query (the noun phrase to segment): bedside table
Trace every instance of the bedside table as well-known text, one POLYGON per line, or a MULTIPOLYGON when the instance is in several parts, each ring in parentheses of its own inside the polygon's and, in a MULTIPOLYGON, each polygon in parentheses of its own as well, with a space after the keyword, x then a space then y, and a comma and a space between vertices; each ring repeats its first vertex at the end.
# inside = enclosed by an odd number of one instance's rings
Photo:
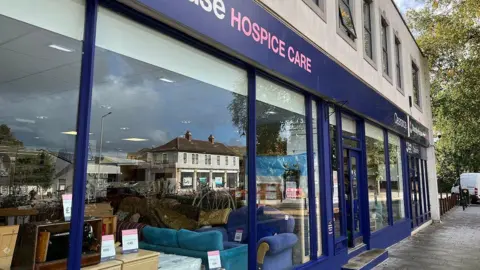
POLYGON ((137 270, 141 269, 150 270, 158 270, 158 262, 160 253, 152 251, 145 250, 139 249, 137 253, 121 254, 121 247, 117 251, 116 260, 123 261, 122 270, 137 270))

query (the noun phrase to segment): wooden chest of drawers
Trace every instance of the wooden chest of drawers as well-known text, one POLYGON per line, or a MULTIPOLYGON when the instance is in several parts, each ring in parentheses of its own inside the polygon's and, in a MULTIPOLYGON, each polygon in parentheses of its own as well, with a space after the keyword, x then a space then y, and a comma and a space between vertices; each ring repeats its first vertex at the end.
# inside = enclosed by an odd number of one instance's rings
POLYGON ((122 270, 137 270, 141 269, 150 270, 157 270, 158 268, 159 253, 157 252, 139 249, 137 253, 125 254, 121 254, 121 250, 117 250, 116 260, 123 261, 122 270))

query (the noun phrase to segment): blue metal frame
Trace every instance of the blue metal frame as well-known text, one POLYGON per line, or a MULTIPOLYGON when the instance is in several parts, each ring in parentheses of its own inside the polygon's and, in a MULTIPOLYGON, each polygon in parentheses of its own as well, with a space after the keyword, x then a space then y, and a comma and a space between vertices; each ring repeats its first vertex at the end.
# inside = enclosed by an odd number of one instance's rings
POLYGON ((307 175, 308 197, 309 216, 310 236, 310 256, 311 260, 316 260, 318 256, 317 252, 318 248, 317 231, 316 205, 315 190, 314 159, 313 136, 312 103, 312 99, 311 95, 306 95, 305 99, 306 121, 306 134, 307 166, 307 175))
POLYGON ((334 233, 333 210, 333 193, 331 165, 331 158, 329 128, 329 107, 325 102, 320 100, 321 101, 317 101, 317 141, 319 144, 318 148, 320 181, 320 203, 322 220, 322 240, 323 254, 326 256, 333 256, 335 252, 334 247, 334 233))
POLYGON ((428 219, 432 218, 431 217, 431 204, 430 199, 429 186, 428 175, 428 171, 427 160, 424 160, 425 166, 425 175, 426 181, 427 199, 428 215, 428 219))
POLYGON ((257 221, 256 208, 257 210, 256 200, 257 196, 256 185, 256 73, 255 69, 252 68, 248 70, 248 97, 247 105, 248 109, 247 148, 247 162, 248 200, 248 211, 249 215, 248 220, 249 229, 248 240, 248 261, 249 269, 257 269, 257 232, 256 227, 257 221))
POLYGON ((357 122, 357 129, 359 133, 359 137, 361 141, 361 169, 360 171, 362 176, 362 180, 360 188, 361 192, 360 194, 361 198, 361 206, 364 211, 362 211, 362 218, 364 243, 370 248, 370 240, 371 236, 370 227, 369 211, 368 188, 367 160, 366 138, 365 127, 365 122, 363 119, 357 122))
POLYGON ((411 189, 409 181, 409 174, 408 165, 409 167, 406 148, 406 143, 405 139, 401 138, 401 151, 402 165, 403 179, 404 199, 405 218, 412 220, 411 211, 411 189))
POLYGON ((341 227, 339 239, 335 239, 335 249, 338 251, 348 248, 347 239, 347 227, 346 204, 344 197, 345 192, 344 183, 343 155, 342 140, 342 130, 341 111, 335 107, 336 123, 336 135, 337 139, 336 143, 337 159, 337 179, 339 202, 338 201, 340 214, 340 225, 341 227))
POLYGON ((72 203, 72 212, 69 241, 70 244, 68 262, 68 269, 72 270, 81 268, 81 257, 84 217, 86 179, 88 152, 89 135, 92 91, 94 66, 95 43, 96 31, 96 23, 98 4, 97 0, 86 1, 84 31, 82 50, 82 57, 80 81, 80 87, 77 116, 77 135, 75 139, 75 155, 72 203))
POLYGON ((390 155, 389 146, 388 133, 386 129, 383 129, 384 135, 384 143, 385 165, 386 171, 387 191, 386 189, 387 195, 387 207, 388 219, 388 223, 390 226, 393 225, 393 213, 392 198, 391 193, 392 195, 391 177, 390 170, 390 155))

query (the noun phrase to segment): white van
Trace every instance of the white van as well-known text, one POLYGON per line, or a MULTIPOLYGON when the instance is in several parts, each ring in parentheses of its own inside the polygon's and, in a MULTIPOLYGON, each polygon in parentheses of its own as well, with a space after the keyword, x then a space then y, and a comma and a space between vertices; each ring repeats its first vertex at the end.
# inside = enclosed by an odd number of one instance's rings
MULTIPOLYGON (((468 189, 472 199, 472 203, 477 203, 475 202, 480 201, 479 191, 480 187, 480 173, 464 173, 460 175, 460 180, 461 188, 463 189, 467 188, 468 189)), ((459 192, 459 181, 457 180, 452 187, 451 191, 452 195, 453 193, 458 194, 459 192)))

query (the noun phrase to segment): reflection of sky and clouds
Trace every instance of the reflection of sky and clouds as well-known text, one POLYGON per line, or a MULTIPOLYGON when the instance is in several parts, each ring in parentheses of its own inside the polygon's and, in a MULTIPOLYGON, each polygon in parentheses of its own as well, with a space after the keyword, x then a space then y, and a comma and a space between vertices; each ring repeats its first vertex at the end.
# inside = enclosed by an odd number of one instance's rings
MULTIPOLYGON (((100 117, 111 111, 113 113, 104 119, 103 154, 138 151, 145 147, 158 146, 184 134, 189 129, 193 135, 193 139, 206 140, 211 133, 215 136, 216 141, 232 146, 246 146, 245 138, 232 123, 232 116, 228 107, 236 94, 218 87, 99 48, 96 53, 94 85, 92 100, 91 129, 90 141, 96 141, 97 152, 100 145, 100 117), (126 138, 139 138, 147 140, 139 142, 125 141, 126 138), (171 83, 160 80, 160 78, 171 79, 171 83)), ((0 81, 0 124, 5 124, 9 126, 17 139, 21 140, 26 147, 48 149, 54 151, 65 150, 73 153, 75 136, 61 133, 75 130, 77 109, 81 54, 77 51, 71 53, 59 52, 49 48, 53 54, 44 59, 44 52, 38 57, 30 56, 29 61, 45 61, 48 67, 40 64, 36 73, 8 82, 0 81), (68 55, 68 61, 59 60, 55 65, 51 63, 50 58, 61 58, 68 55)), ((75 48, 81 43, 46 31, 41 30, 49 41, 57 38, 75 48)), ((16 61, 7 49, 0 51, 0 59, 11 59, 16 61)), ((39 45, 29 50, 46 50, 39 45)), ((242 82, 232 82, 233 86, 242 82)))
MULTIPOLYGON (((126 152, 136 151, 142 148, 161 145, 176 137, 184 135, 187 129, 191 131, 194 139, 206 140, 210 134, 214 135, 217 141, 230 145, 245 145, 245 137, 240 137, 236 128, 232 123, 232 117, 228 106, 234 98, 234 93, 187 77, 158 68, 141 68, 144 73, 138 74, 136 67, 143 64, 116 54, 108 53, 108 56, 99 61, 105 60, 108 64, 105 71, 99 72, 95 71, 95 76, 104 76, 104 82, 95 84, 93 93, 91 130, 92 134, 91 139, 100 140, 101 116, 110 111, 113 113, 104 119, 104 139, 103 152, 114 151, 119 148, 126 152), (122 141, 126 138, 139 138, 149 140, 142 142, 136 142, 122 141), (163 78, 173 81, 172 83, 159 80, 163 78)), ((100 63, 100 67, 106 63, 100 63)))

